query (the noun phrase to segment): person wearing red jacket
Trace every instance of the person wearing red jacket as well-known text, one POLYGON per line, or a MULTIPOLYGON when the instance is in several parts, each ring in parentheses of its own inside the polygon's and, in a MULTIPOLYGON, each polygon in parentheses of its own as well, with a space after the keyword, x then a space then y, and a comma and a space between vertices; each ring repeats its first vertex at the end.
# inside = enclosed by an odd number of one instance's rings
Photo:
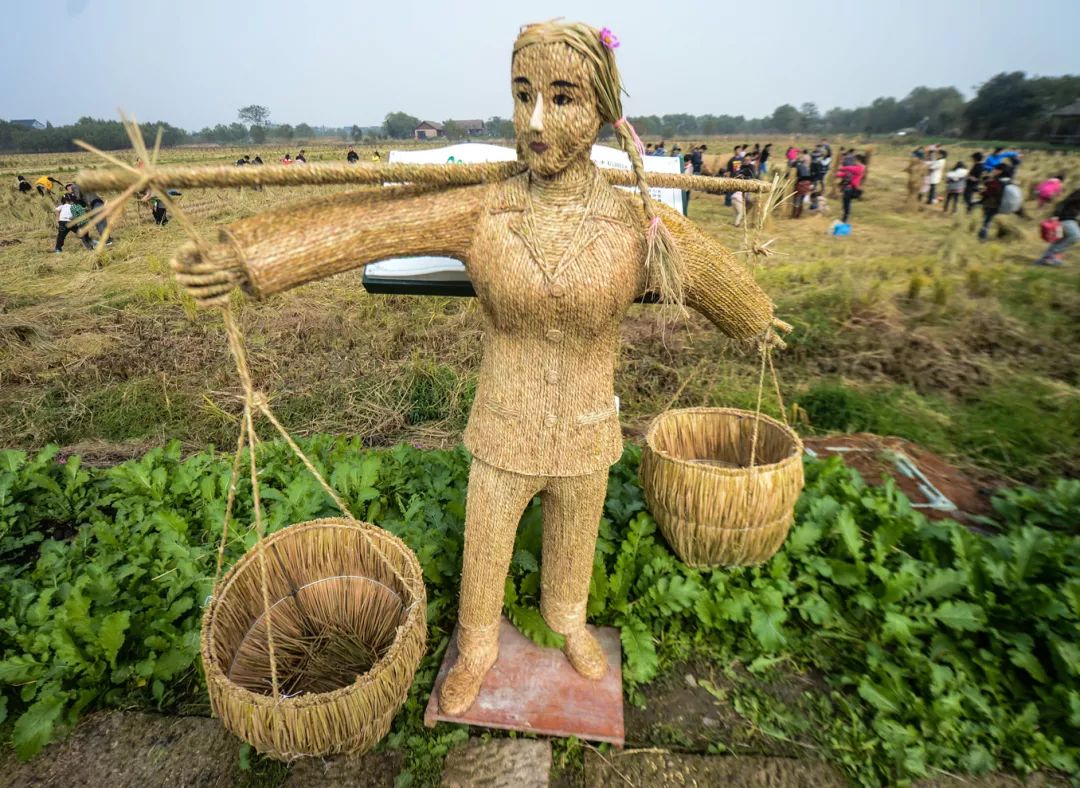
POLYGON ((855 163, 841 166, 837 172, 837 177, 841 184, 843 199, 843 209, 842 222, 847 223, 849 218, 852 200, 860 198, 862 194, 861 186, 866 170, 866 157, 860 154, 855 156, 855 163))

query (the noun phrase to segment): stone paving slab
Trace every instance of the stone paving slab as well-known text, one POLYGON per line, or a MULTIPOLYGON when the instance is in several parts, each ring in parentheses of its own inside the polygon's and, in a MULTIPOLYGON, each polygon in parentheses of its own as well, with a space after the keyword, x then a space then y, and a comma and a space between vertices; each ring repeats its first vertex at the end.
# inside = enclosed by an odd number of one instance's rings
POLYGON ((585 785, 590 788, 635 786, 654 788, 669 786, 744 788, 843 788, 849 784, 840 773, 820 761, 758 756, 748 757, 691 755, 649 749, 605 754, 589 750, 585 756, 585 785))
POLYGON ((485 742, 473 739, 464 745, 454 749, 448 754, 444 765, 441 784, 442 788, 495 788, 505 786, 512 788, 547 788, 552 761, 551 745, 548 741, 515 739, 495 739, 485 742))
POLYGON ((230 788, 244 782, 244 774, 239 768, 239 740, 226 732, 217 720, 199 717, 174 717, 135 712, 100 712, 85 717, 70 735, 50 745, 37 757, 26 763, 10 762, 0 774, 0 788, 145 788, 152 786, 175 788, 230 788))

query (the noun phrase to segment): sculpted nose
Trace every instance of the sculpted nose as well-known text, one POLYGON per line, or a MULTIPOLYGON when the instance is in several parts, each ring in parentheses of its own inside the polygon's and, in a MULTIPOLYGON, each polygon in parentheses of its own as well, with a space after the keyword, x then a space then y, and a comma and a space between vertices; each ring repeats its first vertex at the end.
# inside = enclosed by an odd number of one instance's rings
POLYGON ((538 93, 535 107, 530 120, 530 131, 539 132, 543 132, 543 101, 542 94, 538 93))

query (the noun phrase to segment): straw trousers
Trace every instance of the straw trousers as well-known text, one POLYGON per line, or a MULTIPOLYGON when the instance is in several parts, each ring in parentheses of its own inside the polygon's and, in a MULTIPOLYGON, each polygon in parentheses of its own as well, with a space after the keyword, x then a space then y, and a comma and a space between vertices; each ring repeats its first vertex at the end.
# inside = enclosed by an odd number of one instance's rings
POLYGON ((550 628, 561 634, 571 633, 584 625, 596 540, 607 489, 608 468, 577 476, 530 476, 500 469, 473 457, 470 471, 466 508, 465 538, 459 614, 459 648, 465 660, 481 658, 496 648, 505 581, 511 561, 517 526, 527 505, 538 493, 541 497, 543 528, 541 579, 541 613, 550 628))

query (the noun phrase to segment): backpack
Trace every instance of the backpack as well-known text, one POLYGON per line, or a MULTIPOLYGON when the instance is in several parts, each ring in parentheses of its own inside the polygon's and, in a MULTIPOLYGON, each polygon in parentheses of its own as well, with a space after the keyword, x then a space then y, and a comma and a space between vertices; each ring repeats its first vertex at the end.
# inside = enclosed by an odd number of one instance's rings
POLYGON ((1052 243, 1062 238, 1064 234, 1062 226, 1060 221, 1053 219, 1047 219, 1040 223, 1040 233, 1042 240, 1048 243, 1052 243))
POLYGON ((78 203, 71 204, 72 221, 76 221, 85 215, 87 212, 84 206, 78 203))
POLYGON ((999 213, 1008 214, 1016 213, 1021 209, 1023 201, 1023 195, 1020 187, 1012 183, 1004 185, 999 209, 999 213))

